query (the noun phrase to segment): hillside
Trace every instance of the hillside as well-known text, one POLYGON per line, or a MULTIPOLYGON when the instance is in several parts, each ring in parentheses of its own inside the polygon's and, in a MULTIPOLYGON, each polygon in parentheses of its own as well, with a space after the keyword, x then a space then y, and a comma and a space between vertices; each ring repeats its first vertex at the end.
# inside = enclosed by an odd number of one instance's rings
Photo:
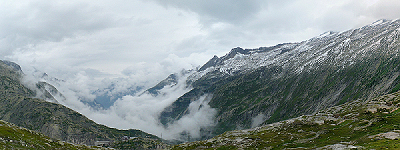
POLYGON ((27 129, 16 126, 10 123, 5 122, 0 120, 0 148, 3 149, 29 149, 33 150, 40 149, 58 149, 73 150, 100 149, 99 147, 95 147, 81 146, 68 143, 52 139, 40 133, 35 132, 27 129))
MULTIPOLYGON (((20 79, 23 74, 21 70, 4 63, 4 61, 0 61, 0 119, 31 130, 42 133, 48 137, 77 144, 95 145, 95 141, 120 141, 122 137, 126 136, 143 138, 161 142, 161 139, 155 136, 139 130, 129 129, 131 130, 120 130, 102 125, 98 124, 82 115, 60 104, 48 102, 42 99, 34 98, 36 92, 24 86, 20 81, 20 79)), ((38 83, 38 88, 42 87, 44 83, 38 83)), ((53 93, 55 91, 48 91, 48 94, 53 93)))
POLYGON ((223 134, 208 140, 186 143, 175 146, 171 149, 352 149, 356 148, 361 149, 400 149, 400 144, 397 139, 400 139, 400 91, 394 93, 385 95, 366 101, 360 101, 358 100, 346 103, 320 111, 314 115, 305 115, 295 118, 246 130, 227 131, 223 134))

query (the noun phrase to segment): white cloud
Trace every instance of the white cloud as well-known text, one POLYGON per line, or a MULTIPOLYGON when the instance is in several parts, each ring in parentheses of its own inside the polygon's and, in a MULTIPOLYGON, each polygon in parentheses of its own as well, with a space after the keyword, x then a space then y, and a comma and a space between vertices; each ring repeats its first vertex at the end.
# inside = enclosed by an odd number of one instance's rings
POLYGON ((245 1, 239 0, 232 0, 228 1, 222 0, 218 1, 212 0, 205 0, 201 1, 191 0, 182 1, 176 0, 165 1, 159 0, 155 0, 166 7, 172 6, 173 7, 183 8, 182 9, 194 12, 200 15, 202 23, 207 24, 214 22, 220 22, 220 21, 232 23, 240 23, 249 20, 254 19, 252 18, 262 7, 264 2, 260 0, 245 1))
POLYGON ((263 114, 261 113, 259 114, 253 118, 252 117, 251 128, 252 128, 256 127, 260 125, 265 121, 266 121, 267 117, 263 114))
MULTIPOLYGON (((200 26, 197 25, 196 15, 183 12, 177 9, 166 9, 149 2, 136 1, 127 3, 122 1, 105 1, 97 3, 75 1, 67 2, 27 1, 24 5, 16 4, 9 2, 2 6, 9 9, 2 9, 1 14, 8 14, 0 18, 2 27, 0 31, 0 41, 5 44, 0 47, 0 51, 5 52, 1 57, 3 59, 10 59, 24 66, 35 65, 35 67, 41 67, 46 65, 50 65, 49 69, 45 69, 42 71, 58 75, 64 70, 69 67, 80 70, 84 70, 88 68, 97 70, 111 74, 120 74, 127 67, 137 63, 146 62, 150 64, 154 62, 158 63, 171 53, 172 47, 184 39, 200 34, 200 26)), ((190 52, 183 51, 186 55, 190 55, 190 52)))
MULTIPOLYGON (((162 133, 164 139, 176 139, 185 140, 186 137, 182 138, 180 134, 183 132, 189 133, 192 138, 201 138, 200 129, 212 127, 215 125, 214 118, 216 110, 208 105, 209 97, 205 96, 202 97, 198 100, 191 103, 189 107, 189 113, 177 121, 171 124, 166 128, 159 122, 158 117, 162 111, 179 97, 189 90, 182 87, 182 84, 175 87, 165 89, 160 96, 155 97, 146 94, 139 96, 126 96, 116 102, 107 113, 116 115, 116 118, 106 120, 102 123, 115 127, 122 128, 136 128, 152 134, 160 136, 162 133), (124 120, 123 122, 115 121, 113 119, 124 120)), ((94 113, 92 117, 97 118, 97 113, 94 113)), ((109 116, 104 115, 99 117, 105 117, 109 118, 109 116)))
MULTIPOLYGON (((178 75, 180 80, 176 86, 167 86, 161 90, 159 96, 153 96, 147 93, 141 94, 142 92, 135 95, 126 95, 119 99, 108 109, 94 109, 84 104, 85 100, 94 98, 91 92, 96 85, 92 85, 95 81, 87 77, 84 72, 79 73, 76 78, 67 82, 56 82, 59 84, 54 84, 58 89, 67 98, 66 102, 59 99, 57 100, 62 104, 67 106, 100 123, 111 127, 115 127, 121 129, 139 129, 152 134, 160 136, 162 133, 164 139, 172 139, 187 140, 181 137, 181 133, 184 132, 189 133, 192 138, 200 138, 200 129, 215 126, 214 119, 216 110, 208 105, 211 96, 204 96, 193 102, 189 106, 188 115, 186 115, 174 123, 170 124, 167 128, 159 122, 158 118, 162 111, 171 104, 178 98, 192 89, 187 88, 184 81, 188 75, 178 75)), ((36 80, 32 76, 27 76, 26 81, 36 80)), ((120 88, 117 87, 113 90, 120 92, 126 88, 120 88)), ((124 82, 120 84, 131 85, 124 82)), ((34 85, 30 81, 28 85, 34 85)), ((101 85, 96 86, 101 87, 101 85)))

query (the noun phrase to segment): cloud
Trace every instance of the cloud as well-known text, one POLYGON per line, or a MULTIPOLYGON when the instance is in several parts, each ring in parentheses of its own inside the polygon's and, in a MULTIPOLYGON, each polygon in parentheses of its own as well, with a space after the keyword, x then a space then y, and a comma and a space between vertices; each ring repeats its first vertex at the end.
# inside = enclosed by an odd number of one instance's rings
MULTIPOLYGON (((101 87, 101 85, 91 85, 96 81, 91 79, 83 72, 75 76, 76 78, 67 82, 54 82, 56 87, 66 98, 66 100, 57 99, 60 103, 73 109, 74 110, 79 112, 98 123, 121 129, 139 129, 152 134, 160 136, 163 135, 163 138, 168 139, 186 140, 187 136, 181 138, 181 133, 188 133, 193 138, 201 138, 200 129, 209 128, 215 126, 215 121, 214 117, 216 113, 215 109, 210 107, 208 103, 211 97, 206 95, 193 102, 189 106, 189 113, 174 123, 169 125, 167 128, 159 122, 158 118, 162 111, 174 102, 179 97, 191 90, 191 89, 186 86, 185 80, 189 74, 184 75, 178 74, 180 80, 177 85, 164 87, 158 96, 154 96, 148 93, 140 94, 144 91, 134 95, 126 95, 119 99, 108 109, 95 109, 84 103, 96 96, 91 93, 95 90, 93 87, 101 87)), ((25 79, 25 83, 33 86, 35 80, 45 80, 31 76, 27 76, 25 79)), ((120 88, 116 86, 111 90, 115 92, 120 92, 126 89, 128 85, 133 86, 127 82, 125 82, 120 84, 125 84, 125 88, 120 88)), ((53 82, 48 80, 47 80, 47 82, 53 82)))
POLYGON ((158 2, 167 7, 171 6, 173 7, 177 7, 181 8, 185 10, 192 11, 198 14, 202 17, 202 21, 207 24, 211 22, 216 22, 222 21, 232 23, 241 23, 247 21, 245 20, 253 19, 254 14, 261 10, 263 3, 264 2, 260 0, 246 1, 238 0, 224 1, 202 0, 204 1, 189 0, 183 1, 175 0, 165 1, 159 0, 155 0, 158 2))
POLYGON ((376 20, 384 18, 389 19, 395 19, 399 17, 397 12, 400 3, 396 1, 382 1, 370 0, 366 1, 354 0, 343 0, 331 1, 327 0, 317 1, 314 0, 282 1, 271 0, 267 1, 220 1, 216 2, 206 1, 197 2, 189 1, 182 2, 174 1, 164 1, 154 0, 168 8, 172 7, 181 9, 196 13, 199 17, 200 22, 203 26, 203 30, 208 33, 202 37, 196 37, 197 40, 187 40, 181 45, 203 45, 198 42, 205 38, 204 45, 211 45, 216 48, 224 47, 229 48, 239 46, 247 48, 254 48, 262 46, 270 46, 286 42, 299 42, 313 37, 327 31, 341 31, 359 27, 373 22, 376 20))
MULTIPOLYGON (((76 73, 83 70, 97 70, 96 76, 103 75, 103 77, 121 75, 122 71, 128 67, 142 63, 151 64, 158 63, 171 53, 172 47, 183 40, 201 33, 195 15, 177 10, 167 10, 150 2, 134 1, 130 2, 118 1, 63 1, 51 2, 38 0, 19 3, 3 0, 0 11, 1 28, 0 33, 0 58, 14 61, 23 66, 33 66, 51 74, 61 76, 72 71, 76 73)), ((187 56, 192 53, 183 49, 180 55, 187 56)))
POLYGON ((77 2, 73 3, 58 1, 25 1, 18 3, 12 3, 9 1, 3 1, 0 7, 0 20, 2 20, 0 26, 0 33, 2 41, 6 41, 10 42, 1 47, 1 51, 18 49, 21 50, 29 50, 29 46, 33 46, 40 43, 48 41, 53 42, 58 42, 65 38, 75 36, 81 33, 88 33, 111 27, 113 26, 112 22, 115 22, 108 16, 92 10, 87 4, 77 2))
POLYGON ((165 139, 187 140, 186 137, 181 137, 181 133, 188 133, 191 138, 200 138, 201 134, 200 133, 201 129, 213 127, 215 124, 215 118, 216 110, 208 105, 210 97, 204 96, 193 102, 189 106, 189 113, 177 121, 165 128, 158 120, 160 113, 180 96, 190 89, 183 89, 180 84, 177 87, 167 88, 163 90, 160 96, 155 97, 146 94, 139 96, 126 96, 116 102, 109 111, 110 114, 116 114, 119 119, 125 120, 128 124, 107 120, 105 123, 112 126, 120 128, 135 128, 143 130, 146 132, 161 136, 161 133, 165 139))
POLYGON ((253 118, 252 117, 251 128, 252 128, 256 127, 260 125, 267 119, 266 115, 263 114, 261 113, 259 114, 253 118))
MULTIPOLYGON (((151 67, 155 64, 162 64, 171 54, 177 56, 181 59, 192 58, 197 59, 185 65, 201 65, 214 55, 223 55, 234 47, 255 48, 263 46, 270 46, 286 42, 299 42, 318 35, 326 31, 341 31, 361 26, 382 18, 394 19, 398 17, 395 8, 400 7, 398 1, 374 1, 345 0, 331 1, 327 0, 319 1, 312 0, 286 1, 271 0, 267 1, 183 1, 161 1, 157 0, 149 1, 63 1, 51 2, 40 0, 18 2, 12 1, 2 1, 0 7, 0 53, 0 58, 14 61, 24 66, 33 66, 51 74, 61 76, 91 69, 88 75, 92 74, 98 78, 119 77, 124 75, 123 71, 137 65, 145 64, 151 67), (197 58, 190 56, 195 54, 206 56, 197 58)), ((169 64, 168 68, 172 68, 177 64, 169 64)))
POLYGON ((400 2, 395 0, 380 0, 378 1, 373 1, 369 3, 370 5, 366 11, 365 13, 375 18, 386 19, 396 19, 400 18, 399 14, 400 12, 400 10, 397 8, 400 8, 400 2))
POLYGON ((212 95, 207 95, 200 97, 197 101, 193 101, 189 106, 188 108, 189 114, 186 115, 173 124, 168 125, 169 136, 171 136, 175 138, 178 137, 183 138, 179 136, 182 132, 189 133, 187 134, 193 138, 200 138, 202 135, 201 130, 214 127, 216 125, 215 118, 216 113, 217 115, 217 111, 215 108, 211 108, 208 104, 212 97, 212 95))

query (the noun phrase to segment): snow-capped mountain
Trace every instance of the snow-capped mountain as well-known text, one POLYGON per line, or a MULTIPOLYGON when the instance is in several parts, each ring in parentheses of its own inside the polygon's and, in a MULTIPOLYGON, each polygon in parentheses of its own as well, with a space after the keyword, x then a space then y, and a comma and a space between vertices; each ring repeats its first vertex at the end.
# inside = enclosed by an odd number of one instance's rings
MULTIPOLYGON (((197 73, 193 75, 194 80, 209 72, 217 70, 222 73, 232 75, 236 73, 250 70, 265 66, 281 66, 285 69, 293 69, 293 72, 300 73, 306 68, 312 68, 318 65, 318 63, 327 63, 327 61, 339 67, 345 67, 355 62, 364 57, 368 57, 369 56, 380 47, 385 46, 392 48, 398 46, 396 42, 400 30, 399 27, 399 20, 389 21, 391 20, 379 20, 370 25, 365 26, 361 28, 346 31, 338 33, 330 31, 324 33, 317 37, 298 43, 289 43, 281 44, 271 47, 261 47, 257 49, 243 49, 239 47, 233 49, 226 55, 220 58, 216 57, 213 58, 202 67, 197 73)), ((397 48, 387 52, 388 53, 396 54, 398 52, 397 48)))
POLYGON ((285 43, 270 47, 262 47, 254 49, 233 48, 227 55, 220 57, 215 56, 196 71, 189 75, 185 81, 187 85, 191 90, 180 97, 160 114, 160 122, 166 126, 178 121, 186 115, 190 114, 189 108, 190 104, 197 101, 201 96, 212 95, 208 104, 218 111, 214 119, 217 123, 212 132, 216 134, 229 130, 252 127, 264 122, 273 122, 305 114, 311 114, 327 107, 358 99, 364 100, 374 98, 375 96, 392 92, 400 88, 400 59, 399 55, 400 45, 400 20, 380 20, 363 27, 342 32, 327 32, 308 40, 297 43, 285 43), (255 124, 251 120, 257 117, 263 121, 255 124))

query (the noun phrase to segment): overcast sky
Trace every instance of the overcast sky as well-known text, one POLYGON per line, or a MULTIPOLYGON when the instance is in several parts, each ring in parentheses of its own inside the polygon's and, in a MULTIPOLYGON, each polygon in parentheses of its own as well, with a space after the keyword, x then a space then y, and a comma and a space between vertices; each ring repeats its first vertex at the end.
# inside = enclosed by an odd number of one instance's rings
POLYGON ((63 79, 81 73, 92 78, 119 77, 129 77, 136 78, 145 76, 145 80, 159 80, 169 74, 178 71, 183 68, 188 69, 203 64, 214 55, 221 56, 227 53, 232 47, 255 48, 289 42, 299 42, 317 36, 326 31, 341 31, 359 27, 383 18, 388 19, 398 19, 400 14, 400 1, 394 0, 253 0, 201 0, 133 0, 129 1, 121 0, 60 0, 56 1, 44 0, 1 0, 0 5, 0 59, 10 60, 19 63, 26 71, 28 67, 34 67, 51 75, 63 79))

